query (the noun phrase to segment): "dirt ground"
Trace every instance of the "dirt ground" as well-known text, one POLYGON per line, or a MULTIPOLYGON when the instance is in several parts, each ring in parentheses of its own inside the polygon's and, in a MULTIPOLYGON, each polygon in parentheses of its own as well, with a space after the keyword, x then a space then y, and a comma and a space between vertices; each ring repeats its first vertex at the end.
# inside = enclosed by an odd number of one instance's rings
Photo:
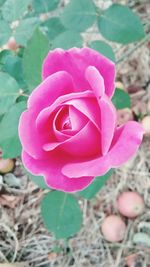
MULTIPOLYGON (((56 241, 52 235, 45 230, 40 215, 40 210, 39 205, 44 193, 33 184, 21 170, 21 163, 20 159, 16 159, 16 166, 11 178, 12 184, 7 176, 5 182, 0 188, 0 202, 1 206, 0 213, 0 262, 18 262, 19 264, 13 266, 24 267, 32 266, 37 267, 70 267, 150 267, 150 238, 149 242, 143 238, 142 242, 135 242, 135 234, 144 229, 150 229, 150 135, 144 137, 143 143, 137 155, 129 162, 121 168, 116 170, 111 178, 106 185, 92 201, 88 201, 80 199, 79 202, 83 210, 84 218, 83 226, 80 232, 68 241, 56 241), (133 220, 126 220, 127 228, 125 237, 123 242, 114 244, 105 241, 101 233, 100 228, 101 223, 106 215, 112 213, 117 214, 116 201, 118 194, 127 189, 135 190, 143 196, 146 208, 144 214, 133 220), (128 265, 129 255, 131 260, 131 254, 134 259, 134 265, 128 265)), ((117 60, 117 80, 123 83, 125 90, 130 89, 132 104, 132 109, 135 118, 140 120, 145 115, 150 113, 150 37, 148 19, 150 12, 150 2, 144 1, 116 1, 120 3, 128 3, 133 9, 137 11, 145 24, 147 34, 141 42, 124 47, 119 45, 113 44, 117 60)), ((96 39, 97 33, 95 28, 88 31, 85 36, 85 42, 96 39)), ((108 1, 96 0, 100 4, 107 6, 113 1, 108 1)))

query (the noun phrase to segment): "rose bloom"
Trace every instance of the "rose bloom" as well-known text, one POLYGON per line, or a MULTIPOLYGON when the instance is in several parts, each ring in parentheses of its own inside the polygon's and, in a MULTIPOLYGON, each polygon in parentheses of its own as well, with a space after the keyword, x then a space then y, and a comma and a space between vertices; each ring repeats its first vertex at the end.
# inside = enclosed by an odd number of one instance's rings
POLYGON ((117 127, 117 115, 116 110, 111 100, 114 93, 115 71, 115 66, 113 62, 97 52, 89 48, 73 48, 67 51, 60 49, 56 49, 49 52, 43 63, 42 73, 43 81, 31 94, 28 100, 27 110, 22 113, 19 125, 19 134, 23 149, 22 156, 23 164, 32 174, 44 176, 46 184, 51 188, 68 192, 72 192, 82 190, 88 186, 93 181, 95 176, 100 176, 105 174, 112 168, 119 167, 134 155, 142 141, 143 130, 140 124, 134 121, 130 121, 121 126, 117 127))

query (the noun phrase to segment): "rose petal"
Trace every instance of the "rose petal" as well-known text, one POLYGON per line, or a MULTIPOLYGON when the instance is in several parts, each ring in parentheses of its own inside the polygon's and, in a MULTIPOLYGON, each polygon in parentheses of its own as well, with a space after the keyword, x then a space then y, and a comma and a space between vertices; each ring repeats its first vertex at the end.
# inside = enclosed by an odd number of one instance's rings
POLYGON ((115 134, 114 141, 113 139, 111 150, 105 156, 97 158, 94 160, 83 162, 78 162, 66 164, 62 169, 62 173, 68 177, 72 177, 89 176, 91 175, 96 176, 105 174, 110 168, 114 167, 118 167, 120 166, 131 158, 137 151, 142 141, 143 133, 143 129, 139 123, 133 121, 129 121, 131 122, 128 122, 123 126, 118 129, 115 134))
POLYGON ((96 126, 99 131, 101 126, 100 121, 100 108, 97 101, 95 97, 88 98, 84 97, 86 98, 78 98, 69 100, 64 102, 66 106, 67 105, 71 105, 73 106, 81 112, 96 126))
POLYGON ((102 97, 99 101, 100 108, 101 126, 101 138, 102 152, 104 156, 108 151, 110 147, 113 137, 116 125, 116 119, 117 121, 116 115, 116 111, 112 103, 108 98, 104 97, 102 97))
POLYGON ((56 73, 49 77, 45 80, 34 90, 29 98, 28 102, 28 106, 29 110, 23 113, 20 119, 19 126, 19 133, 20 139, 24 149, 32 156, 36 158, 41 156, 43 153, 42 146, 43 144, 41 140, 42 140, 47 137, 45 135, 41 135, 37 132, 36 125, 36 119, 38 112, 39 112, 44 108, 50 105, 51 104, 62 95, 64 98, 66 94, 67 94, 73 91, 73 85, 71 76, 67 73, 63 71, 56 73))
POLYGON ((29 110, 22 113, 19 123, 19 135, 23 148, 32 156, 36 158, 38 158, 42 156, 44 152, 42 148, 43 144, 43 140, 48 141, 47 139, 47 135, 48 131, 44 129, 44 131, 41 135, 39 131, 37 131, 36 125, 36 121, 38 113, 39 112, 44 108, 48 106, 52 103, 59 98, 59 96, 65 97, 66 95, 67 94, 73 91, 73 85, 71 76, 67 73, 63 71, 56 73, 42 82, 32 93, 28 101, 28 106, 29 110))
MULTIPOLYGON (((50 151, 54 149, 60 145, 63 142, 72 136, 72 135, 76 132, 71 130, 59 131, 57 128, 57 127, 64 118, 63 116, 67 114, 63 113, 66 111, 66 107, 68 111, 68 107, 62 106, 60 106, 57 112, 54 112, 48 116, 47 116, 48 114, 47 113, 43 113, 43 116, 40 117, 40 121, 37 122, 37 129, 40 133, 41 135, 45 135, 45 132, 49 134, 49 136, 47 139, 47 143, 46 141, 43 145, 43 149, 46 151, 50 151), (61 113, 62 111, 62 115, 61 113)), ((68 113, 69 115, 69 112, 68 113)))
POLYGON ((61 105, 65 104, 66 102, 67 101, 71 99, 72 100, 78 98, 81 100, 83 98, 91 98, 93 97, 93 93, 90 91, 83 91, 85 92, 75 93, 71 93, 67 95, 64 95, 57 98, 51 106, 47 107, 41 111, 38 115, 37 119, 36 120, 36 125, 39 131, 43 131, 42 130, 48 119, 54 110, 55 112, 56 108, 58 110, 60 109, 61 105))
POLYGON ((88 90, 87 92, 75 94, 70 94, 63 97, 58 98, 51 106, 47 108, 42 110, 39 114, 36 120, 36 124, 37 130, 40 135, 44 137, 45 141, 46 140, 45 145, 43 147, 45 151, 53 149, 59 145, 62 142, 66 140, 73 135, 83 127, 87 123, 88 119, 88 118, 77 109, 75 107, 63 104, 61 104, 60 106, 61 101, 63 103, 63 100, 72 97, 70 98, 81 95, 81 99, 85 94, 85 96, 90 97, 91 95, 92 94, 88 95, 88 90), (68 114, 70 118, 72 125, 72 129, 64 130, 61 131, 56 128, 56 124, 60 124, 59 120, 61 120, 61 123, 63 118, 60 118, 63 116, 66 109, 67 109, 69 110, 68 114), (49 145, 47 144, 46 143, 52 143, 49 145))
POLYGON ((37 158, 42 156, 44 152, 42 148, 43 143, 42 140, 41 135, 38 134, 35 124, 36 116, 37 115, 35 110, 31 109, 22 113, 19 122, 19 128, 18 126, 19 135, 23 149, 24 149, 33 157, 37 158))
MULTIPOLYGON (((49 136, 51 136, 51 138, 49 138, 49 142, 55 143, 54 145, 56 148, 56 142, 57 140, 60 141, 60 142, 65 140, 69 138, 68 137, 66 134, 68 132, 58 132, 55 127, 56 111, 59 113, 59 109, 61 108, 61 105, 69 105, 67 101, 69 99, 73 100, 75 98, 79 97, 79 98, 81 102, 81 98, 86 98, 86 102, 89 97, 89 105, 91 105, 91 112, 87 110, 86 112, 86 106, 83 105, 81 112, 85 109, 85 114, 82 114, 82 117, 86 115, 87 114, 93 118, 93 123, 95 123, 94 119, 94 117, 96 121, 97 114, 96 116, 96 112, 99 112, 99 108, 97 102, 97 108, 96 105, 92 106, 92 103, 95 104, 91 99, 92 96, 93 98, 93 93, 90 91, 84 91, 86 92, 67 94, 69 95, 60 96, 51 106, 44 109, 40 112, 36 120, 36 125, 37 129, 41 136, 45 136, 45 140, 46 138, 45 134, 49 133, 49 136), (92 115, 90 115, 88 114, 92 114, 92 109, 95 113, 92 115)), ((82 101, 81 103, 78 104, 82 104, 82 101)), ((49 147, 53 147, 53 144, 52 146, 49 147)), ((79 112, 78 110, 78 109, 76 110, 79 112)))
POLYGON ((80 131, 86 124, 88 120, 88 118, 81 112, 73 106, 69 106, 69 115, 72 127, 72 130, 76 131, 80 131))
MULTIPOLYGON (((73 133, 72 129, 68 129, 63 130, 63 128, 65 124, 66 120, 68 120, 69 116, 69 108, 66 106, 62 105, 56 114, 56 115, 53 116, 52 114, 52 117, 50 113, 50 115, 47 122, 43 123, 43 126, 44 128, 47 123, 49 126, 50 131, 53 132, 54 140, 63 141, 67 140, 67 139, 73 135, 73 133)), ((41 124, 40 127, 42 126, 41 124)), ((54 113, 55 115, 55 112, 54 113)), ((44 117, 43 118, 44 120, 44 117)), ((39 127, 39 124, 38 125, 39 127)))
POLYGON ((83 157, 84 155, 84 159, 89 157, 92 156, 100 155, 101 151, 101 145, 100 134, 96 127, 94 126, 92 122, 89 121, 86 126, 75 135, 73 136, 69 139, 63 142, 60 147, 64 150, 70 154, 79 158, 83 157))
POLYGON ((98 99, 102 97, 100 96, 103 96, 105 92, 104 80, 99 71, 93 66, 89 66, 86 70, 85 75, 86 79, 89 83, 95 94, 98 99))
POLYGON ((50 106, 59 96, 63 96, 70 93, 74 92, 74 87, 72 78, 70 74, 69 74, 65 71, 60 71, 58 72, 53 74, 43 81, 38 87, 33 90, 28 100, 28 108, 33 108, 33 107, 39 112, 44 108, 50 106))
POLYGON ((94 177, 86 177, 74 178, 70 179, 61 173, 61 169, 64 164, 65 159, 65 155, 62 156, 58 154, 59 155, 54 155, 49 158, 49 160, 38 160, 33 158, 28 154, 24 151, 22 153, 22 160, 25 166, 28 170, 30 172, 34 175, 39 175, 44 176, 46 182, 49 187, 57 190, 61 190, 65 192, 74 192, 82 190, 85 188, 93 181, 94 177))
MULTIPOLYGON (((84 176, 90 175, 92 174, 94 177, 103 175, 108 172, 111 167, 110 164, 108 157, 107 156, 102 156, 95 158, 97 159, 85 161, 81 162, 82 161, 75 162, 73 163, 68 163, 62 167, 62 173, 68 177, 71 178, 73 177, 76 178, 84 176)), ((69 161, 71 162, 71 160, 69 161)))
POLYGON ((46 151, 51 151, 57 147, 58 147, 62 150, 60 151, 65 151, 69 154, 74 156, 80 158, 84 156, 84 159, 89 157, 92 156, 100 155, 101 153, 101 145, 100 134, 95 126, 90 122, 88 122, 85 126, 85 127, 81 129, 78 133, 71 137, 67 140, 62 142, 52 142, 45 144, 44 143, 43 149, 46 151))
POLYGON ((116 132, 115 133, 112 144, 112 147, 109 153, 109 157, 111 162, 112 167, 117 167, 121 165, 130 159, 137 151, 142 141, 144 131, 143 130, 142 126, 138 123, 134 121, 129 121, 124 125, 118 128, 116 132))
POLYGON ((84 48, 80 49, 76 48, 73 48, 65 52, 63 49, 56 49, 52 51, 50 51, 44 61, 43 66, 42 73, 43 79, 56 72, 62 70, 64 70, 71 74, 72 77, 77 91, 83 91, 91 88, 88 82, 86 81, 85 76, 85 70, 86 70, 88 66, 95 66, 102 76, 104 80, 105 88, 105 92, 110 98, 113 95, 115 87, 114 83, 115 81, 115 67, 114 63, 107 58, 102 55, 94 50, 90 48, 84 48))
POLYGON ((100 107, 101 113, 101 139, 102 151, 103 155, 107 153, 109 149, 110 145, 112 141, 113 136, 116 124, 116 111, 110 100, 105 96, 104 98, 103 96, 105 92, 104 82, 103 78, 95 67, 91 66, 89 66, 86 70, 85 76, 92 88, 96 96, 100 107))

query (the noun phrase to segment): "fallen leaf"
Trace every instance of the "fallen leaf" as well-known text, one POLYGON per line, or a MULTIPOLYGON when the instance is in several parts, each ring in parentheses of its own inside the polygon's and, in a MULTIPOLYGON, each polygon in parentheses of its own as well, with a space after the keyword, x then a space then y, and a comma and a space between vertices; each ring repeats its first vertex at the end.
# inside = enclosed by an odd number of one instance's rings
POLYGON ((2 194, 1 196, 0 194, 0 203, 2 206, 6 206, 10 208, 14 209, 19 202, 20 201, 20 197, 11 195, 2 194))

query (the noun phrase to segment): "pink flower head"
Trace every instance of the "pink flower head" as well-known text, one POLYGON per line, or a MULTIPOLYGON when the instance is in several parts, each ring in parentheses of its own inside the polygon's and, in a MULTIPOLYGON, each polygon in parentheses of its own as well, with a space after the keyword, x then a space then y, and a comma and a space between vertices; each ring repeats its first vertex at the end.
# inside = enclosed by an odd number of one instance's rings
POLYGON ((19 135, 23 147, 22 158, 24 165, 32 174, 44 176, 47 185, 51 188, 68 192, 72 192, 82 190, 88 186, 94 179, 94 177, 104 175, 111 168, 118 167, 124 163, 134 155, 142 141, 143 131, 142 127, 136 122, 130 121, 120 127, 117 127, 116 118, 116 110, 110 99, 114 92, 115 70, 115 66, 113 62, 97 52, 89 48, 73 48, 67 51, 61 49, 57 49, 50 51, 44 61, 42 73, 43 81, 32 93, 29 98, 27 109, 21 116, 19 126, 19 135))

